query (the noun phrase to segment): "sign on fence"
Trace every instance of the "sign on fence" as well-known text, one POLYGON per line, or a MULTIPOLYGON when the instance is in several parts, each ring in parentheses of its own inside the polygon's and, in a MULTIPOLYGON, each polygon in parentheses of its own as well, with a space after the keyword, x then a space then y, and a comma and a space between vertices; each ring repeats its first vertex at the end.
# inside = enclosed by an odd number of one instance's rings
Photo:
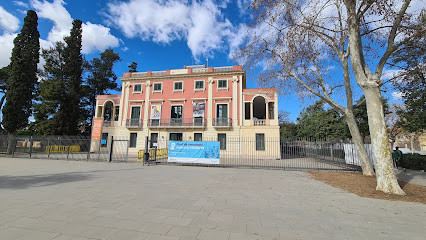
POLYGON ((220 152, 220 147, 219 142, 212 142, 190 141, 169 141, 169 145, 168 162, 191 163, 215 164, 219 164, 220 152))
POLYGON ((101 140, 102 130, 103 118, 95 118, 93 119, 92 134, 92 139, 93 141, 97 141, 101 140))

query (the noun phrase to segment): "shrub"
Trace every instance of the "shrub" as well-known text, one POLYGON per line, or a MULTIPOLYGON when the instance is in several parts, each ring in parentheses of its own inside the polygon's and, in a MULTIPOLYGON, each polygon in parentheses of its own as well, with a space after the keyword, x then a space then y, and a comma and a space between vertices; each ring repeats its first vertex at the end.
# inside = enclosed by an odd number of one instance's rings
POLYGON ((418 155, 404 154, 403 157, 402 166, 405 168, 415 170, 426 170, 426 156, 422 155, 418 155))

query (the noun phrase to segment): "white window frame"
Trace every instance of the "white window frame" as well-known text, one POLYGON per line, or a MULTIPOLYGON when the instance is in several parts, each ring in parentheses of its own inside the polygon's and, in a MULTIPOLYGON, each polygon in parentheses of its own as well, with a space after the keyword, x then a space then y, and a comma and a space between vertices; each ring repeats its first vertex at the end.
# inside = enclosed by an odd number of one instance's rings
POLYGON ((133 94, 136 93, 142 93, 142 84, 134 84, 133 87, 133 94), (141 86, 141 90, 139 91, 135 91, 135 87, 136 85, 140 85, 141 86))
POLYGON ((204 93, 205 89, 205 80, 195 80, 194 83, 194 92, 197 91, 203 91, 204 93), (203 82, 203 87, 201 88, 196 88, 196 83, 198 82, 203 82))
POLYGON ((174 81, 173 84, 173 92, 183 92, 184 86, 184 82, 182 81, 174 81), (182 84, 182 89, 175 89, 175 84, 179 82, 183 83, 182 84))
POLYGON ((228 92, 229 88, 228 79, 218 79, 217 82, 217 91, 222 90, 227 90, 228 92), (219 87, 219 81, 226 81, 226 87, 219 87))
POLYGON ((152 90, 153 88, 152 92, 155 93, 162 93, 163 91, 163 83, 161 82, 155 82, 154 81, 153 86, 152 90), (161 89, 159 90, 155 90, 155 84, 160 84, 161 85, 161 89))
POLYGON ((182 118, 181 119, 185 118, 184 117, 184 104, 171 104, 170 107, 170 120, 172 118, 171 115, 171 109, 175 106, 181 106, 182 108, 182 118))
POLYGON ((142 105, 132 105, 130 111, 131 109, 130 114, 129 118, 130 117, 129 119, 132 119, 132 114, 133 110, 131 110, 135 107, 139 107, 140 109, 139 118, 137 119, 141 120, 142 109, 142 105))
POLYGON ((231 118, 230 115, 230 111, 229 104, 230 106, 229 102, 223 103, 225 102, 216 102, 215 105, 216 105, 214 111, 215 109, 215 116, 216 120, 218 117, 217 115, 218 105, 225 105, 226 103, 227 107, 227 115, 228 117, 226 118, 230 119, 231 118))

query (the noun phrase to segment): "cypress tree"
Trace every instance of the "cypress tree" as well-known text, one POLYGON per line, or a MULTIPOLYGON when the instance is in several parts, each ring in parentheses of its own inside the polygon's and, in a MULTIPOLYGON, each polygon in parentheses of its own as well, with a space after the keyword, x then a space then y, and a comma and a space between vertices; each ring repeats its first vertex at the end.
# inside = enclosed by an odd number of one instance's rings
MULTIPOLYGON (((32 113, 32 103, 33 95, 37 82, 37 65, 39 61, 39 52, 40 48, 39 39, 40 35, 37 29, 38 23, 38 18, 35 11, 29 10, 24 20, 24 23, 21 31, 14 40, 14 46, 12 53, 10 67, 10 75, 6 85, 6 102, 2 112, 3 112, 3 119, 2 124, 9 135, 13 135, 28 124, 28 119, 32 113)), ((12 149, 8 149, 8 153, 10 153, 12 149)))
POLYGON ((76 135, 78 132, 78 128, 79 124, 82 120, 82 109, 81 105, 82 89, 81 84, 82 86, 83 58, 81 53, 82 45, 82 20, 74 20, 72 29, 69 37, 64 38, 66 44, 64 60, 65 86, 65 95, 63 104, 61 105, 62 109, 60 109, 59 118, 60 132, 65 135, 76 135))

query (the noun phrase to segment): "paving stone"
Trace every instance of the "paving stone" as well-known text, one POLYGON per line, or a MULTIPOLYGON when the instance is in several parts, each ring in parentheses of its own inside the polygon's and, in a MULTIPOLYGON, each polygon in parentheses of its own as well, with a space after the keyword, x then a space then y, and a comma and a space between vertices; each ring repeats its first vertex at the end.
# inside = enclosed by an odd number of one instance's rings
POLYGON ((202 240, 213 240, 222 239, 226 240, 229 239, 230 233, 228 232, 213 230, 206 230, 202 229, 197 237, 197 239, 202 240))

